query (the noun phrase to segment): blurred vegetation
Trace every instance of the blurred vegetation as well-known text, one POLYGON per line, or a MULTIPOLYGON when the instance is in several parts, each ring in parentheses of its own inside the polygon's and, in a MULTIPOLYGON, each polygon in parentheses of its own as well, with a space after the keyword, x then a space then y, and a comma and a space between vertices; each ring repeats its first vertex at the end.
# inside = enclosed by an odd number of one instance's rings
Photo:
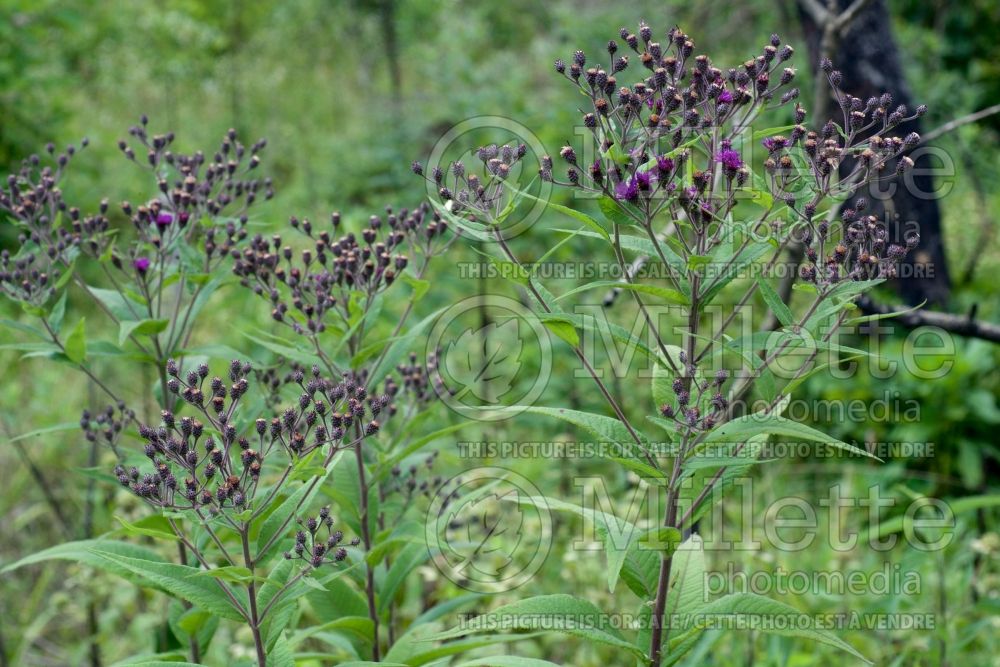
MULTIPOLYGON (((809 68, 791 0, 603 3, 595 1, 347 0, 147 0, 6 0, 0 4, 0 163, 8 172, 51 140, 60 146, 89 136, 92 145, 75 161, 65 190, 83 210, 142 195, 142 175, 120 155, 115 143, 144 112, 158 130, 174 129, 182 151, 214 145, 229 126, 249 138, 268 137, 265 167, 275 180, 276 198, 256 209, 251 223, 265 229, 293 215, 320 218, 339 208, 354 220, 389 203, 412 206, 425 194, 423 182, 408 171, 450 126, 472 116, 498 114, 530 127, 553 154, 568 139, 577 115, 571 90, 551 72, 551 62, 581 47, 597 53, 621 25, 679 23, 718 61, 740 62, 757 51, 773 31, 797 46, 800 74, 809 68)), ((762 466, 756 492, 765 500, 780 496, 822 497, 835 482, 862 490, 877 482, 903 501, 923 492, 949 498, 1000 490, 1000 448, 995 434, 1000 423, 1000 350, 980 342, 957 340, 955 366, 943 381, 929 382, 900 373, 884 381, 865 377, 835 386, 818 379, 807 386, 813 397, 873 399, 891 395, 920 402, 922 417, 916 422, 822 424, 838 437, 849 440, 935 442, 937 457, 915 462, 892 460, 881 466, 835 461, 803 461, 762 466)), ((807 610, 916 611, 940 614, 938 628, 925 632, 846 631, 843 637, 880 665, 1000 665, 1000 544, 996 514, 987 511, 960 516, 960 539, 942 553, 835 551, 825 544, 799 554, 737 552, 738 567, 750 570, 778 568, 879 570, 886 559, 921 574, 921 594, 903 599, 877 596, 792 602, 807 610)), ((164 609, 124 584, 73 565, 60 564, 0 578, 3 650, 10 665, 82 664, 86 653, 84 600, 99 598, 99 627, 108 662, 153 647, 164 609)), ((1000 13, 992 0, 959 3, 894 0, 890 3, 914 98, 929 105, 925 130, 1000 101, 1000 13)), ((961 313, 976 304, 979 318, 1000 320, 995 276, 1000 269, 1000 188, 1000 116, 946 134, 936 142, 954 159, 956 175, 942 204, 949 261, 957 281, 951 311, 961 313), (970 276, 966 270, 972 256, 981 258, 970 276)), ((82 438, 69 431, 0 446, 0 508, 5 519, 0 565, 65 539, 27 463, 45 472, 51 495, 72 515, 81 511, 87 464, 82 438)), ((84 379, 10 351, 0 351, 0 441, 52 423, 70 421, 96 399, 84 379)), ((711 633, 687 664, 826 665, 842 659, 823 647, 711 633)), ((532 585, 547 593, 580 586, 600 604, 607 591, 584 582, 603 580, 600 556, 567 548, 575 527, 563 525, 561 545, 532 585)), ((573 474, 610 475, 600 461, 510 461, 527 478, 573 494, 573 474)), ((540 418, 521 418, 461 436, 463 440, 579 438, 540 418)), ((591 392, 575 385, 570 355, 557 347, 557 367, 542 403, 576 402, 600 409, 591 392)), ((525 645, 517 651, 579 666, 616 663, 574 643, 547 639, 545 647, 525 645)), ((443 262, 429 300, 442 305, 476 293, 473 280, 460 280, 449 262, 443 262)), ((535 229, 515 249, 529 257, 541 255, 549 239, 535 229)), ((238 349, 246 342, 221 315, 215 325, 219 336, 238 349)), ((133 378, 123 366, 116 384, 150 386, 153 378, 133 378)), ((901 355, 905 331, 883 350, 891 360, 901 355)), ((259 309, 231 291, 225 308, 259 309)), ((626 496, 630 481, 616 473, 606 483, 626 496)), ((471 464, 442 452, 454 473, 471 464)), ((14 241, 9 228, 0 226, 0 246, 14 241)), ((637 401, 651 401, 645 387, 631 388, 637 401)), ((867 521, 864 509, 850 513, 857 525, 867 521)), ((19 313, 4 303, 2 317, 17 319, 19 313)), ((457 249, 458 258, 475 258, 469 249, 457 249)))

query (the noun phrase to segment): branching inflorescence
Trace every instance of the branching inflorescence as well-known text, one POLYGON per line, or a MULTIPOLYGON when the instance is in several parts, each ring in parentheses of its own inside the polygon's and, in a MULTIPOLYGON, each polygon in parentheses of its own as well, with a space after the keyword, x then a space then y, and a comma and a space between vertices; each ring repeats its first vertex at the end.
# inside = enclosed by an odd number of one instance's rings
MULTIPOLYGON (((607 63, 593 63, 582 50, 554 66, 588 101, 580 113, 585 142, 558 150, 565 169, 557 169, 551 157, 542 157, 539 178, 564 187, 578 199, 598 200, 603 220, 568 210, 588 227, 575 232, 604 242, 645 326, 641 339, 655 342, 654 393, 668 399, 647 417, 667 438, 656 457, 652 445, 664 435, 648 436, 606 385, 577 337, 563 334, 609 404, 630 447, 642 457, 631 465, 657 470, 665 494, 663 530, 677 538, 662 556, 658 576, 632 589, 644 598, 643 659, 658 667, 672 644, 666 606, 671 585, 671 553, 727 473, 727 464, 693 466, 708 441, 729 443, 728 455, 754 461, 757 448, 735 435, 746 419, 758 420, 753 435, 779 428, 787 395, 843 321, 858 295, 896 273, 898 265, 917 242, 915 234, 905 238, 906 247, 891 243, 885 222, 867 214, 863 196, 844 206, 864 185, 899 174, 914 163, 905 153, 919 143, 918 136, 895 137, 892 129, 925 111, 894 107, 889 94, 863 101, 841 91, 842 76, 825 60, 821 65, 842 115, 813 131, 806 126, 806 110, 797 102, 796 71, 788 65, 795 51, 774 35, 759 55, 731 68, 718 68, 707 55, 696 54, 693 40, 679 28, 670 28, 661 43, 644 22, 635 33, 625 29, 606 45, 607 63), (785 249, 800 243, 805 257, 796 277, 812 301, 799 318, 767 282, 785 249), (777 331, 760 336, 733 336, 731 324, 757 292, 777 321, 777 331), (806 363, 780 392, 769 369, 781 355, 806 345, 804 337, 813 342, 806 363), (705 308, 745 275, 755 278, 721 322, 710 322, 705 308), (791 126, 754 132, 753 125, 764 113, 793 104, 791 126), (682 325, 666 327, 652 311, 655 299, 666 299, 682 325), (641 263, 658 263, 670 287, 653 285, 635 269, 641 263), (753 415, 741 414, 745 395, 757 390, 768 407, 753 415), (736 352, 748 365, 734 373, 721 366, 726 354, 736 352), (684 332, 675 345, 670 334, 676 329, 684 332)), ((485 223, 502 255, 497 261, 521 266, 518 285, 526 289, 542 321, 587 328, 513 252, 499 229, 522 192, 501 177, 483 206, 470 201, 462 164, 434 169, 442 215, 462 229, 485 223)), ((608 418, 583 413, 570 419, 575 424, 608 418)), ((638 347, 625 331, 626 344, 638 347)))

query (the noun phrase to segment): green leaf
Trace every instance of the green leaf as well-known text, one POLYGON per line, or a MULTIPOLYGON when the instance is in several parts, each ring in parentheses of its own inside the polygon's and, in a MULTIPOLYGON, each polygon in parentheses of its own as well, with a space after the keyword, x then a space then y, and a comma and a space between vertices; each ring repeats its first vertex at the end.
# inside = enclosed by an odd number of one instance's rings
POLYGON ((559 319, 553 317, 547 319, 543 322, 544 326, 554 333, 554 334, 574 348, 578 346, 580 342, 579 335, 573 323, 567 318, 559 319))
POLYGON ((206 611, 194 607, 187 609, 179 600, 174 600, 170 605, 168 611, 168 623, 175 636, 180 640, 183 645, 187 645, 192 638, 196 640, 203 654, 207 649, 210 642, 218 628, 220 619, 206 611))
POLYGON ((426 628, 413 635, 406 635, 394 644, 384 659, 392 661, 401 661, 405 664, 414 667, 425 665, 439 665, 441 658, 482 648, 494 647, 501 642, 507 642, 528 641, 542 633, 515 634, 502 636, 492 635, 484 637, 461 639, 444 644, 431 649, 426 649, 426 628))
POLYGON ((748 273, 746 269, 751 266, 763 255, 773 250, 772 246, 766 241, 761 241, 750 245, 732 257, 719 257, 716 261, 722 268, 714 278, 712 283, 700 298, 705 303, 711 302, 717 294, 731 282, 737 278, 748 273))
MULTIPOLYGON (((921 520, 912 513, 899 515, 878 522, 868 528, 863 535, 859 536, 859 542, 869 544, 876 540, 881 540, 887 536, 894 533, 913 530, 912 525, 914 520, 921 520)), ((971 496, 945 501, 952 514, 957 515, 981 509, 1000 507, 1000 494, 971 496)))
POLYGON ((843 299, 850 299, 885 282, 885 278, 859 281, 845 280, 836 285, 828 294, 829 298, 837 297, 843 299))
POLYGON ((249 355, 225 344, 209 344, 175 351, 175 357, 207 356, 211 358, 228 360, 237 359, 247 359, 249 355))
POLYGON ((844 326, 848 326, 863 323, 893 318, 921 309, 928 302, 925 300, 920 303, 912 307, 897 311, 887 313, 875 314, 854 318, 844 322, 844 326))
POLYGON ((393 561, 387 574, 380 587, 377 603, 378 614, 383 614, 391 605, 396 594, 410 572, 429 558, 431 554, 426 543, 413 543, 404 547, 393 561))
MULTIPOLYGON (((650 261, 659 261, 661 252, 673 272, 674 277, 678 280, 680 288, 685 295, 689 295, 690 288, 685 277, 687 264, 667 243, 660 242, 656 246, 650 238, 632 235, 620 234, 618 240, 622 249, 644 256, 650 261)), ((575 234, 586 237, 595 238, 600 238, 600 235, 588 231, 561 229, 556 229, 557 232, 575 234)))
POLYGON ((552 498, 526 498, 517 497, 516 501, 536 506, 547 506, 551 509, 576 513, 586 521, 593 522, 597 533, 602 541, 607 562, 607 583, 612 594, 616 587, 625 558, 632 543, 639 535, 638 529, 630 522, 599 510, 587 508, 552 498))
POLYGON ((28 314, 43 319, 46 317, 47 313, 43 307, 26 302, 21 302, 21 306, 23 311, 28 314))
MULTIPOLYGON (((243 616, 223 592, 218 583, 198 576, 200 569, 177 564, 127 557, 95 547, 90 549, 95 555, 131 572, 143 580, 181 599, 186 600, 197 606, 218 616, 232 620, 244 620, 243 616)), ((242 603, 246 609, 246 597, 242 590, 231 589, 238 598, 243 598, 242 603)))
POLYGON ((561 667, 555 663, 546 660, 508 655, 499 655, 460 662, 456 667, 561 667))
POLYGON ((641 353, 650 360, 656 361, 658 355, 644 342, 619 325, 609 320, 588 315, 584 315, 573 313, 560 312, 556 313, 537 313, 538 319, 542 322, 552 319, 571 322, 577 329, 593 332, 604 340, 606 335, 610 339, 609 343, 616 341, 624 344, 627 349, 633 349, 641 353))
POLYGON ((543 200, 526 192, 519 190, 508 182, 504 181, 504 185, 518 193, 520 196, 537 201, 544 201, 549 209, 550 208, 583 223, 587 226, 594 230, 594 232, 605 240, 610 240, 607 230, 595 219, 583 213, 572 208, 560 205, 547 200, 543 200))
POLYGON ((553 209, 577 220, 583 223, 592 230, 599 236, 605 240, 610 242, 610 237, 607 230, 596 220, 588 215, 574 209, 549 202, 548 206, 553 209))
POLYGON ((838 440, 815 429, 774 414, 756 413, 736 418, 717 427, 703 439, 701 443, 724 442, 744 442, 755 435, 770 434, 796 438, 806 441, 818 442, 859 455, 881 460, 862 449, 838 440))
POLYGON ((612 456, 610 459, 616 462, 640 476, 640 478, 650 484, 662 485, 666 485, 667 481, 667 477, 665 472, 653 467, 648 464, 638 460, 612 456))
POLYGON ((787 125, 755 131, 752 135, 752 140, 757 141, 764 138, 789 132, 795 128, 795 125, 787 125))
POLYGON ((66 269, 58 278, 54 284, 54 289, 58 291, 63 289, 70 281, 74 277, 76 260, 75 258, 66 269))
POLYGON ((623 226, 636 226, 638 223, 623 210, 624 205, 605 195, 598 199, 599 208, 604 216, 611 222, 623 226))
POLYGON ((685 295, 676 290, 643 283, 632 283, 617 281, 593 281, 575 288, 559 296, 556 300, 561 300, 574 294, 595 289, 620 289, 654 296, 670 303, 682 305, 689 305, 690 301, 685 295))
POLYGON ((141 319, 141 314, 146 309, 139 303, 135 302, 116 290, 110 290, 92 287, 89 287, 87 291, 95 298, 103 304, 114 316, 117 320, 130 320, 141 319))
POLYGON ((668 556, 674 552, 682 541, 680 531, 674 528, 662 526, 648 530, 638 537, 637 544, 640 548, 659 552, 664 556, 668 556))
POLYGON ((206 570, 200 570, 195 576, 214 578, 233 583, 244 585, 256 580, 267 580, 260 577, 256 577, 250 569, 242 566, 221 566, 206 570))
POLYGON ((412 288, 413 292, 410 300, 414 303, 419 301, 425 296, 429 289, 431 284, 429 280, 421 279, 416 278, 407 273, 403 273, 400 277, 400 280, 412 288))
POLYGON ((141 659, 138 661, 128 660, 116 663, 111 667, 204 667, 201 664, 188 662, 181 660, 174 661, 172 660, 161 660, 155 659, 147 660, 141 659))
POLYGON ((644 657, 643 650, 626 641, 614 627, 609 616, 591 603, 568 595, 559 594, 533 597, 502 606, 492 611, 472 619, 455 628, 430 636, 428 640, 443 640, 483 632, 489 632, 494 628, 500 627, 512 630, 544 630, 555 629, 559 632, 582 638, 591 642, 608 646, 627 652, 640 659, 644 657))
POLYGON ((76 430, 80 429, 80 421, 66 422, 38 429, 21 434, 7 441, 11 443, 22 440, 52 433, 76 430))
POLYGON ((752 172, 752 187, 744 187, 744 191, 751 193, 753 203, 769 211, 774 207, 774 198, 767 181, 757 172, 752 172))
POLYGON ((689 270, 697 272, 703 267, 711 263, 713 259, 711 255, 691 255, 688 257, 687 266, 689 270))
POLYGON ((86 358, 87 346, 85 327, 85 318, 81 318, 77 324, 69 334, 64 344, 64 350, 67 357, 73 362, 77 364, 82 364, 86 358))
MULTIPOLYGON (((729 595, 704 605, 697 610, 696 618, 700 620, 714 616, 716 621, 726 617, 734 623, 734 627, 740 627, 739 619, 772 619, 779 617, 791 619, 787 622, 773 623, 762 623, 750 626, 762 632, 783 636, 802 638, 832 646, 846 652, 868 664, 873 664, 848 644, 831 633, 816 626, 815 622, 810 615, 801 612, 786 604, 751 593, 739 593, 729 595)), ((703 630, 695 629, 697 633, 703 630)))
POLYGON ((673 556, 671 583, 666 602, 665 613, 669 615, 681 615, 693 613, 701 607, 706 600, 705 574, 706 570, 704 542, 700 536, 694 534, 678 546, 673 556))
MULTIPOLYGON (((662 360, 652 367, 651 387, 654 405, 658 408, 666 404, 672 404, 675 397, 672 387, 675 375, 667 361, 662 360)), ((680 360, 682 348, 671 345, 666 347, 674 368, 682 369, 684 365, 680 360)))
MULTIPOLYGON (((280 636, 290 622, 297 608, 297 599, 311 590, 305 586, 300 581, 282 593, 282 598, 272 606, 263 623, 262 632, 266 639, 266 645, 270 644, 280 636)), ((259 588, 257 605, 259 609, 265 608, 272 603, 277 595, 281 593, 288 581, 293 575, 296 568, 292 561, 281 558, 270 572, 264 584, 259 588)))
POLYGON ((375 539, 371 549, 365 556, 365 560, 370 566, 374 567, 378 565, 399 547, 411 544, 426 544, 425 530, 416 522, 411 520, 402 519, 394 528, 382 531, 375 539))
POLYGON ((77 541, 64 543, 27 556, 2 568, 0 574, 5 574, 25 566, 53 560, 68 560, 78 562, 117 574, 129 574, 126 570, 110 566, 109 562, 94 550, 100 549, 101 554, 111 553, 153 561, 163 562, 161 557, 153 550, 121 541, 102 538, 97 539, 77 541))
POLYGON ((483 599, 484 595, 477 593, 468 593, 444 601, 437 604, 432 607, 413 620, 406 634, 416 626, 433 622, 461 608, 477 602, 483 599))
POLYGON ((343 580, 335 580, 326 586, 326 592, 312 590, 306 593, 306 599, 318 619, 324 622, 330 622, 347 616, 360 616, 367 617, 368 611, 366 599, 353 587, 343 580))
POLYGON ((130 336, 145 335, 153 336, 165 330, 168 326, 170 321, 166 319, 148 319, 139 321, 129 320, 120 321, 118 345, 122 346, 130 336))
POLYGON ((788 306, 783 302, 778 294, 763 277, 758 277, 757 282, 764 300, 767 305, 783 326, 792 326, 794 323, 794 318, 792 313, 788 306))
MULTIPOLYGON (((703 541, 697 534, 693 534, 678 547, 672 557, 670 586, 664 608, 664 623, 672 629, 676 626, 675 619, 685 617, 697 611, 705 602, 705 558, 703 541)), ((656 595, 661 559, 648 559, 642 563, 643 567, 636 575, 641 578, 641 587, 648 592, 649 599, 656 595)), ((652 607, 645 603, 640 612, 643 621, 636 641, 637 645, 645 649, 651 645, 652 607)), ((693 642, 684 642, 684 637, 676 637, 677 633, 671 633, 669 650, 665 650, 665 664, 675 664, 693 642)))
POLYGON ((14 320, 6 319, 0 319, 0 325, 29 334, 44 341, 48 341, 49 337, 47 333, 40 329, 14 320))
POLYGON ((157 515, 149 516, 140 520, 135 523, 131 523, 116 514, 114 518, 122 525, 123 532, 130 534, 151 537, 161 540, 172 541, 176 541, 179 539, 171 528, 169 523, 165 517, 157 515))
POLYGON ((519 286, 527 286, 529 283, 530 273, 522 264, 513 262, 506 259, 496 257, 490 253, 484 251, 472 246, 472 250, 486 258, 496 269, 497 276, 510 281, 519 286))
POLYGON ((62 295, 53 307, 48 318, 49 327, 57 334, 59 333, 64 317, 67 298, 67 292, 63 292, 62 295))
POLYGON ((281 358, 309 365, 319 364, 321 361, 316 353, 310 350, 293 346, 285 343, 281 343, 268 340, 262 336, 253 335, 245 331, 241 332, 246 338, 272 352, 281 358))
MULTIPOLYGON (((553 417, 582 428, 600 439, 601 442, 613 442, 621 445, 628 451, 633 451, 635 444, 635 440, 622 422, 615 418, 592 413, 562 408, 556 408, 537 406, 505 406, 489 410, 493 412, 519 414, 525 412, 553 417)), ((643 439, 640 434, 640 439, 644 445, 649 445, 648 440, 643 439)))

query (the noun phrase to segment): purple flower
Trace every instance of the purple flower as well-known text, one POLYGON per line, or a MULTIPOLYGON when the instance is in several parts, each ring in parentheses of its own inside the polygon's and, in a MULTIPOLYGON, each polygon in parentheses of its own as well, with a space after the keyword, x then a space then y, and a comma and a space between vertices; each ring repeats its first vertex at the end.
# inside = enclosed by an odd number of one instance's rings
POLYGON ((734 100, 732 93, 728 90, 723 90, 718 97, 718 102, 722 104, 730 104, 734 100))
POLYGON ((620 182, 616 185, 615 192, 616 198, 621 201, 635 201, 638 197, 638 185, 634 179, 629 179, 620 182))
POLYGON ((735 172, 736 171, 743 167, 743 161, 738 151, 730 148, 725 148, 718 152, 715 157, 716 161, 722 164, 727 171, 735 172))
POLYGON ((762 143, 765 148, 770 152, 774 152, 787 146, 787 139, 783 136, 776 136, 765 138, 762 143))
POLYGON ((634 180, 639 190, 644 192, 650 190, 653 180, 653 174, 649 171, 642 172, 637 172, 634 177, 634 180))
POLYGON ((161 230, 170 225, 173 221, 173 215, 167 212, 160 212, 155 219, 155 223, 161 230))
POLYGON ((133 265, 136 270, 141 274, 145 274, 148 270, 151 263, 149 259, 145 257, 138 257, 133 261, 133 265))
POLYGON ((674 161, 670 158, 664 155, 656 157, 656 167, 660 174, 665 174, 673 170, 674 166, 674 161))

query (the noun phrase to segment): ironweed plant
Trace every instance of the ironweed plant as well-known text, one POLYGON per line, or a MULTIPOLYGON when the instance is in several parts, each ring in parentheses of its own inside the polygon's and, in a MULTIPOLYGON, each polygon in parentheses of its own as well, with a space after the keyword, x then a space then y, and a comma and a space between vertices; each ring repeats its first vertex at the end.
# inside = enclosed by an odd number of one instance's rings
MULTIPOLYGON (((589 282, 557 294, 516 251, 503 224, 530 195, 515 179, 529 150, 520 142, 479 147, 471 163, 411 167, 432 185, 434 200, 406 210, 389 207, 357 225, 336 212, 321 223, 292 216, 288 234, 251 233, 250 207, 273 196, 269 178, 257 177, 264 140, 246 148, 231 130, 214 153, 174 153, 174 134, 151 134, 144 116, 119 146, 125 157, 150 174, 151 196, 86 214, 64 202, 61 184, 77 149, 32 158, 0 188, 0 210, 20 231, 16 250, 0 253, 0 290, 38 323, 3 322, 34 340, 5 346, 75 366, 106 394, 111 406, 84 412, 78 424, 91 448, 91 465, 112 473, 120 487, 112 508, 120 525, 98 536, 89 511, 83 536, 8 565, 5 572, 50 559, 76 560, 172 598, 164 623, 171 637, 140 665, 213 656, 259 665, 294 665, 297 658, 402 665, 444 664, 465 651, 517 638, 494 630, 560 629, 652 667, 676 664, 699 641, 705 617, 794 616, 781 633, 815 639, 857 655, 854 649, 784 604, 746 592, 708 600, 697 522, 758 459, 773 434, 830 445, 830 437, 782 415, 795 389, 817 369, 817 357, 848 351, 833 338, 843 325, 860 323, 852 302, 891 276, 918 239, 893 244, 887 223, 869 214, 862 189, 913 166, 906 153, 920 138, 892 134, 899 124, 925 111, 894 107, 890 95, 861 100, 842 92, 840 73, 822 62, 838 115, 811 128, 794 86, 793 49, 774 36, 757 56, 733 68, 719 68, 676 26, 659 42, 648 24, 608 42, 599 63, 580 50, 554 68, 580 95, 580 141, 542 158, 538 178, 564 189, 580 206, 548 205, 583 225, 552 245, 538 263, 572 242, 598 249, 622 279, 589 282), (441 633, 430 625, 480 596, 422 604, 420 616, 405 619, 399 605, 417 568, 434 557, 425 526, 449 516, 425 517, 431 497, 451 499, 460 483, 434 475, 438 454, 425 448, 469 423, 441 423, 436 405, 446 394, 437 349, 422 358, 410 350, 446 308, 409 322, 431 285, 427 269, 460 235, 472 237, 521 291, 542 324, 569 346, 608 408, 604 413, 528 404, 490 410, 558 417, 615 446, 608 458, 651 482, 662 510, 652 529, 551 498, 550 506, 594 519, 604 540, 609 589, 623 581, 637 601, 632 609, 606 611, 575 595, 542 595, 510 603, 441 633), (227 339, 191 347, 209 297, 233 284, 269 314, 268 329, 240 326, 254 353, 227 339), (650 364, 652 405, 617 398, 588 339, 622 344, 650 364), (99 340, 83 320, 64 328, 71 290, 91 300, 118 332, 113 340, 99 340), (596 290, 612 315, 637 317, 633 328, 583 315, 566 300, 596 290), (133 380, 102 376, 104 359, 152 368, 158 380, 149 392, 133 380), (791 116, 788 126, 755 130, 765 112, 791 116), (781 260, 796 245, 803 258, 791 268, 781 260), (231 629, 232 646, 218 647, 221 627, 231 629), (790 375, 776 372, 791 357, 799 361, 790 375), (791 276, 781 287, 771 283, 781 267, 791 276), (767 317, 750 318, 752 305, 767 307, 767 317), (809 301, 793 309, 792 293, 809 301), (626 612, 635 622, 617 630, 626 612)), ((545 660, 507 655, 456 663, 461 665, 553 665, 545 660)), ((833 439, 833 446, 861 456, 862 450, 833 439)), ((615 366, 619 378, 639 375, 615 366)))
MULTIPOLYGON (((297 403, 272 418, 255 417, 249 430, 241 430, 249 415, 237 415, 249 388, 250 363, 233 361, 229 370, 229 385, 218 375, 208 380, 209 368, 203 364, 182 379, 177 364, 171 361, 167 366, 169 392, 181 396, 197 416, 178 417, 164 409, 160 426, 139 426, 150 470, 119 465, 113 470, 120 483, 162 514, 173 535, 194 555, 204 572, 215 581, 186 590, 184 565, 169 565, 162 584, 167 590, 221 616, 245 622, 252 633, 258 663, 264 665, 289 620, 289 604, 312 589, 302 579, 319 576, 325 566, 344 564, 349 558, 346 546, 357 547, 358 538, 346 543, 343 531, 335 529, 329 506, 304 520, 300 515, 332 470, 339 454, 352 448, 360 450, 362 441, 379 433, 379 417, 388 413, 393 398, 387 394, 371 396, 351 378, 336 382, 322 377, 318 366, 309 380, 299 371, 293 381, 302 392, 297 403), (283 555, 286 562, 302 561, 259 580, 256 569, 268 566, 284 544, 293 521, 299 525, 293 544, 283 555), (292 492, 287 485, 298 478, 306 481, 292 492), (266 465, 276 474, 274 480, 267 480, 266 465)), ((119 564, 141 576, 151 565, 126 561, 119 564)), ((122 560, 112 552, 104 555, 112 564, 122 560)), ((347 571, 346 566, 333 570, 330 579, 347 571)))
POLYGON ((96 304, 118 330, 118 340, 92 344, 89 357, 131 355, 159 370, 161 398, 169 403, 164 370, 167 358, 180 357, 190 340, 200 310, 225 280, 220 269, 235 241, 244 236, 250 206, 273 195, 269 178, 254 178, 266 142, 262 139, 249 148, 240 143, 236 131, 230 130, 210 159, 201 150, 190 155, 173 152, 174 133, 150 134, 145 115, 129 132, 133 144, 123 139, 118 145, 126 157, 148 172, 156 193, 139 205, 124 200, 119 207, 128 224, 119 226, 111 222, 108 199, 103 200, 97 213, 87 215, 65 202, 60 184, 77 150, 72 145, 57 156, 51 143, 46 149, 54 165, 32 155, 17 174, 10 175, 0 195, 0 208, 20 230, 19 249, 13 257, 6 249, 1 257, 3 294, 21 303, 25 311, 38 318, 40 327, 16 326, 40 340, 20 346, 31 354, 66 361, 81 369, 116 402, 121 401, 108 384, 97 378, 89 362, 85 321, 81 318, 69 333, 60 337, 69 285, 74 284, 96 304))
MULTIPOLYGON (((617 630, 612 613, 570 595, 532 597, 506 605, 436 636, 441 639, 505 629, 557 629, 632 655, 638 665, 675 665, 705 630, 699 618, 777 615, 798 618, 780 633, 809 637, 859 654, 788 605, 746 593, 707 601, 703 592, 704 555, 695 522, 756 459, 770 434, 830 444, 831 437, 781 416, 794 390, 813 371, 817 354, 841 350, 832 337, 852 315, 853 299, 891 276, 917 238, 911 235, 904 246, 891 243, 886 223, 867 213, 862 188, 913 166, 905 152, 919 142, 917 135, 893 136, 896 125, 925 111, 893 107, 890 95, 861 100, 842 91, 840 74, 825 60, 821 65, 840 113, 811 130, 794 86, 793 49, 774 35, 757 56, 733 68, 718 68, 679 27, 670 29, 661 42, 645 23, 635 33, 623 28, 601 58, 592 59, 580 49, 554 70, 581 94, 582 145, 563 145, 556 159, 544 157, 538 177, 568 189, 575 201, 597 201, 602 216, 595 218, 576 208, 551 207, 584 224, 558 244, 589 239, 606 252, 622 280, 590 282, 558 295, 544 284, 501 231, 505 219, 527 195, 506 177, 518 150, 491 146, 479 149, 480 170, 459 163, 427 173, 419 163, 412 169, 435 183, 440 214, 471 236, 492 230, 492 261, 526 293, 540 320, 569 345, 609 406, 611 415, 536 406, 508 408, 560 418, 619 448, 615 462, 647 479, 661 496, 659 526, 645 531, 623 519, 625 544, 614 540, 613 519, 558 500, 549 504, 591 517, 604 537, 611 591, 621 579, 639 599, 631 637, 617 630), (642 410, 615 397, 584 340, 600 329, 611 339, 643 354, 652 364, 652 394, 658 402, 642 410), (563 299, 594 289, 610 293, 602 301, 609 307, 621 291, 629 294, 640 326, 631 328, 582 316, 563 299), (770 282, 786 248, 796 242, 805 247, 794 288, 810 299, 799 314, 770 282), (752 127, 765 111, 790 107, 791 126, 761 130, 752 127), (744 307, 759 297, 775 323, 752 322, 744 307), (800 361, 791 377, 775 373, 776 363, 793 355, 800 361), (734 305, 719 306, 728 288, 739 288, 734 305)), ((832 445, 859 454, 865 453, 835 439, 832 445)))
MULTIPOLYGON (((5 249, 0 254, 0 281, 3 294, 18 303, 38 324, 4 321, 5 326, 24 332, 35 340, 4 345, 34 357, 44 357, 76 367, 115 404, 93 421, 86 411, 79 422, 90 444, 89 466, 97 466, 100 443, 108 444, 120 461, 125 455, 118 445, 125 425, 135 422, 135 412, 126 405, 125 396, 94 364, 100 358, 137 360, 158 373, 158 396, 169 409, 175 397, 168 392, 165 365, 169 358, 196 356, 187 348, 202 308, 226 280, 221 268, 232 243, 243 234, 248 210, 256 201, 272 198, 270 179, 253 177, 266 142, 260 141, 247 150, 231 129, 210 160, 200 151, 189 155, 173 152, 174 133, 150 134, 146 116, 128 131, 133 141, 120 140, 119 147, 125 156, 147 171, 155 186, 154 194, 141 205, 123 201, 119 207, 125 223, 111 213, 107 198, 101 201, 98 212, 88 215, 65 201, 61 184, 78 149, 71 145, 58 155, 52 143, 46 147, 47 159, 33 154, 0 190, 0 210, 19 231, 15 253, 5 249), (115 340, 101 340, 87 330, 84 316, 66 333, 63 328, 71 285, 75 287, 98 307, 118 333, 115 340)), ((90 483, 83 525, 83 537, 92 537, 95 487, 90 483)), ((192 639, 192 657, 200 653, 192 639)), ((188 556, 181 547, 181 560, 188 556)))
MULTIPOLYGON (((175 640, 188 643, 188 659, 200 662, 223 619, 246 627, 258 665, 288 664, 296 648, 317 633, 304 628, 293 638, 305 599, 317 623, 349 629, 353 641, 330 648, 359 660, 407 651, 417 656, 433 647, 413 644, 395 610, 407 576, 429 557, 420 524, 413 517, 422 502, 446 484, 432 473, 437 456, 422 450, 463 424, 423 431, 438 399, 432 388, 435 357, 422 360, 408 351, 436 314, 407 329, 407 319, 430 285, 423 277, 433 259, 455 240, 447 223, 427 205, 372 216, 357 230, 335 212, 323 229, 293 217, 289 226, 309 244, 304 249, 247 232, 249 207, 272 196, 270 179, 253 179, 265 141, 246 149, 231 130, 213 156, 173 153, 174 134, 150 135, 145 117, 119 146, 126 157, 149 171, 158 193, 141 205, 122 202, 123 226, 105 201, 97 214, 86 216, 64 202, 60 182, 75 150, 70 148, 49 167, 35 156, 7 181, 0 205, 22 232, 17 252, 3 254, 2 291, 40 321, 38 327, 19 322, 5 323, 40 340, 11 347, 72 364, 84 372, 114 403, 105 410, 86 411, 79 420, 96 466, 103 446, 114 455, 113 478, 153 511, 147 518, 125 519, 128 502, 120 501, 119 529, 99 537, 63 544, 9 565, 5 571, 53 558, 73 558, 174 597, 167 625, 175 640), (233 281, 265 300, 278 333, 249 328, 245 336, 263 350, 259 363, 232 361, 226 374, 211 376, 211 360, 234 351, 228 339, 193 349, 189 344, 209 296, 233 281), (132 408, 149 400, 131 381, 125 393, 99 374, 92 360, 103 355, 155 365, 159 380, 152 396, 162 407, 158 422, 137 416, 132 408), (72 285, 92 299, 120 332, 116 341, 94 340, 81 319, 67 336, 60 332, 72 285), (179 562, 171 562, 157 549, 116 539, 119 534, 176 543, 179 562), (356 616, 329 599, 360 600, 365 611, 356 616), (406 306, 384 308, 388 297, 406 306)), ((168 650, 156 657, 173 660, 181 656, 168 650)))

